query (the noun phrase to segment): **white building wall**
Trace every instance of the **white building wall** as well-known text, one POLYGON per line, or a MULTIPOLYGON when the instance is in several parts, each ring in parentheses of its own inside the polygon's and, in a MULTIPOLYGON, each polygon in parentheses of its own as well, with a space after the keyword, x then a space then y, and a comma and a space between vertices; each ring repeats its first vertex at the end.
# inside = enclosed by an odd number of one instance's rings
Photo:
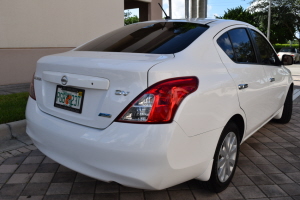
POLYGON ((58 47, 75 47, 92 39, 112 30, 120 27, 124 25, 123 16, 124 4, 124 0, 0 0, 0 48, 13 48, 58 47))

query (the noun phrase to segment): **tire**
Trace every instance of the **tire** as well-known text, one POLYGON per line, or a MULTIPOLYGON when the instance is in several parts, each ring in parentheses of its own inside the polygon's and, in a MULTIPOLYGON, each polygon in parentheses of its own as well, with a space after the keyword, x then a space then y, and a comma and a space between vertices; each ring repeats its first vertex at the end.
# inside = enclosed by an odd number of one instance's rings
POLYGON ((290 120, 292 115, 293 105, 293 88, 290 88, 289 90, 285 101, 282 115, 280 119, 273 119, 274 122, 284 124, 288 123, 290 120))
POLYGON ((230 183, 234 175, 236 167, 238 160, 240 141, 239 134, 239 130, 236 124, 230 121, 223 130, 220 138, 215 152, 213 165, 211 174, 210 179, 206 182, 202 182, 202 185, 208 189, 214 192, 220 192, 226 189, 230 183), (228 151, 228 146, 224 145, 228 142, 231 143, 228 151), (234 161, 229 162, 230 158, 234 161))

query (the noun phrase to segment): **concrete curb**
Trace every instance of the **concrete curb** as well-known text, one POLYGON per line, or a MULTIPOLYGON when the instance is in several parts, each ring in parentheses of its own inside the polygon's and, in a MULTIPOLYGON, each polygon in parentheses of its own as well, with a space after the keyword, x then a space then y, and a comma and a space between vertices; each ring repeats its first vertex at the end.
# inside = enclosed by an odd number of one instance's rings
POLYGON ((10 140, 12 136, 11 133, 9 126, 6 124, 0 124, 0 141, 6 140, 10 140))
POLYGON ((7 124, 10 126, 11 130, 12 136, 17 138, 22 136, 27 135, 26 132, 26 121, 25 119, 23 120, 17 121, 9 123, 7 124))
POLYGON ((4 124, 0 124, 0 159, 4 157, 9 157, 13 155, 13 151, 11 155, 11 153, 3 153, 5 152, 9 152, 19 148, 33 144, 33 143, 29 136, 27 135, 26 130, 26 120, 19 120, 21 121, 17 121, 4 124))
POLYGON ((26 131, 26 119, 18 121, 17 121, 4 124, 0 124, 0 141, 10 140, 16 138, 21 138, 25 136, 27 136, 26 131))

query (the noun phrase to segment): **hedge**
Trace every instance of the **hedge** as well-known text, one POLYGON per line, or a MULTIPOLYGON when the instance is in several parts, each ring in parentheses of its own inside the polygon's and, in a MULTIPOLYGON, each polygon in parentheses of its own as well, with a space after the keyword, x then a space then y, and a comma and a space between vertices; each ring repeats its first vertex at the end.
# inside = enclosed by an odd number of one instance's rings
MULTIPOLYGON (((290 47, 290 44, 273 44, 274 49, 275 49, 278 53, 280 49, 284 47, 290 47)), ((297 44, 292 44, 292 47, 297 48, 299 48, 299 45, 297 44)))

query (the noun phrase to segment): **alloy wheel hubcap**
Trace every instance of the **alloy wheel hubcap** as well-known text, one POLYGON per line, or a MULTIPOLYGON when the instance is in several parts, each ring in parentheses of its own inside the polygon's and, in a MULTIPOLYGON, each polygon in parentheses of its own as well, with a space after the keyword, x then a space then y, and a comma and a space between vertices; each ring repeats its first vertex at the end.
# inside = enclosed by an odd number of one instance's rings
POLYGON ((236 162, 237 148, 237 140, 236 136, 233 132, 229 132, 225 138, 220 149, 218 157, 218 167, 217 165, 218 178, 220 182, 224 182, 227 181, 230 176, 231 175, 234 168, 236 162))

